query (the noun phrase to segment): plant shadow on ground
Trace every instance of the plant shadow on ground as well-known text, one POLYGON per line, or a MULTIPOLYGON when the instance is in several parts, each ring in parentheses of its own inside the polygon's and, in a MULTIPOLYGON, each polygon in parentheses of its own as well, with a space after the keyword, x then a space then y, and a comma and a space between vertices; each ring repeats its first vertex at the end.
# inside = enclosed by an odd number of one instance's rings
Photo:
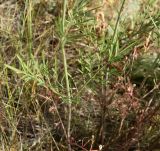
POLYGON ((52 150, 62 151, 73 150, 77 151, 81 150, 88 151, 96 150, 113 151, 154 151, 160 148, 160 118, 159 113, 160 101, 160 95, 159 91, 160 83, 160 48, 159 50, 160 22, 159 4, 158 0, 150 1, 137 0, 133 1, 106 1, 100 2, 81 0, 72 1, 70 0, 66 4, 61 1, 30 1, 32 0, 20 1, 9 0, 0 2, 0 15, 1 19, 0 36, 0 127, 1 134, 0 139, 1 146, 0 150, 32 150, 36 151, 43 150, 47 151, 52 150))

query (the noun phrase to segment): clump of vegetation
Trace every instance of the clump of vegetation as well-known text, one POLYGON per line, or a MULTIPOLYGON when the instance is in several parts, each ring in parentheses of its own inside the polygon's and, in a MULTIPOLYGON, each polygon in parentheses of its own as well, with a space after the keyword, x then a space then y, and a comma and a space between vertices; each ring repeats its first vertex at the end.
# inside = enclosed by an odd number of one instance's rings
POLYGON ((117 2, 113 0, 104 1, 96 3, 92 0, 68 0, 60 1, 44 0, 34 1, 30 0, 20 1, 9 0, 0 2, 0 15, 1 19, 0 34, 0 96, 1 100, 0 107, 0 129, 1 133, 0 138, 1 150, 32 150, 36 151, 43 150, 51 150, 64 151, 79 150, 90 151, 94 150, 115 151, 154 150, 160 148, 160 118, 159 114, 160 102, 160 95, 159 91, 160 85, 160 48, 159 50, 160 22, 159 4, 158 0, 148 0, 144 2, 143 0, 127 1, 123 0, 117 2))

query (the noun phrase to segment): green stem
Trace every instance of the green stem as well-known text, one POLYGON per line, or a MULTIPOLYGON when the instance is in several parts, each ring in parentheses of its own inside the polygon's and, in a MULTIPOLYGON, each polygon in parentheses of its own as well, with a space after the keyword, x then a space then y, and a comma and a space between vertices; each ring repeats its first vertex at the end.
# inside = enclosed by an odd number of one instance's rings
POLYGON ((68 104, 68 122, 67 135, 68 139, 67 137, 68 141, 68 150, 71 151, 70 139, 70 135, 71 121, 71 107, 72 107, 71 103, 71 99, 70 88, 68 75, 67 62, 65 50, 66 37, 64 36, 66 36, 65 31, 66 31, 65 29, 66 13, 67 4, 67 0, 64 0, 63 6, 63 10, 62 23, 62 29, 63 35, 61 40, 61 44, 63 57, 63 61, 65 74, 66 86, 67 90, 68 104))
POLYGON ((32 44, 33 46, 32 41, 33 37, 32 36, 32 1, 30 0, 28 0, 28 8, 29 6, 27 16, 28 31, 28 42, 29 56, 31 59, 32 51, 32 46, 33 48, 32 44))
MULTIPOLYGON (((111 49, 109 53, 109 59, 110 61, 113 56, 113 52, 115 48, 114 47, 116 42, 117 44, 117 40, 118 36, 117 31, 120 19, 122 11, 123 11, 123 8, 126 0, 123 0, 122 3, 120 10, 118 14, 118 18, 117 18, 115 27, 113 35, 111 49)), ((117 54, 117 52, 115 52, 115 57, 117 54)))

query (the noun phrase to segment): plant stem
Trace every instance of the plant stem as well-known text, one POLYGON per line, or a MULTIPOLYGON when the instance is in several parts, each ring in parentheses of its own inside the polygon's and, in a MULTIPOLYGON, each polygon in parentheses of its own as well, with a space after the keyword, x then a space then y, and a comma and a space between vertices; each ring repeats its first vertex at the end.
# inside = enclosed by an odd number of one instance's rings
MULTIPOLYGON (((120 19, 122 11, 123 11, 124 5, 126 0, 123 0, 121 5, 120 10, 118 14, 118 15, 115 26, 113 35, 112 40, 111 49, 109 53, 109 59, 110 61, 113 56, 113 52, 115 48, 113 47, 115 47, 115 43, 117 43, 118 36, 117 38, 118 34, 117 31, 120 19)), ((115 56, 117 56, 117 49, 114 55, 115 56)))
POLYGON ((28 32, 28 44, 29 56, 31 59, 32 51, 32 41, 33 43, 32 38, 33 40, 32 33, 32 1, 30 0, 28 0, 28 7, 27 18, 28 32))
POLYGON ((65 30, 66 32, 65 27, 66 15, 67 1, 67 0, 64 0, 63 3, 63 9, 62 24, 62 29, 63 35, 61 41, 61 46, 63 58, 64 70, 65 74, 66 86, 67 90, 68 104, 68 122, 67 135, 68 139, 67 137, 68 141, 68 150, 71 151, 70 139, 70 135, 71 121, 71 106, 72 108, 71 99, 70 88, 68 75, 67 62, 65 50, 65 45, 66 39, 65 35, 66 37, 65 30))

